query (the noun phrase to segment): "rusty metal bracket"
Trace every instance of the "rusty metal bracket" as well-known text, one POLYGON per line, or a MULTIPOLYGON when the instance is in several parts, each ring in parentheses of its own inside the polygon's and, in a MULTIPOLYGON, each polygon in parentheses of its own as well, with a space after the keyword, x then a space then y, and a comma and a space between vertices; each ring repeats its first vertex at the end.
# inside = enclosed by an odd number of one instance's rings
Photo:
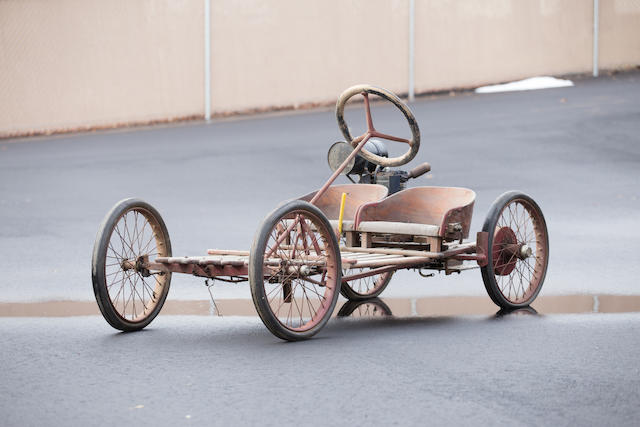
POLYGON ((477 262, 478 266, 485 267, 488 263, 488 250, 489 252, 488 243, 488 232, 478 232, 476 242, 476 253, 478 257, 477 262))
POLYGON ((215 283, 215 279, 212 279, 206 278, 204 282, 205 286, 206 286, 210 296, 215 312, 218 317, 222 317, 222 315, 213 297, 212 290, 211 288, 213 287, 215 283))

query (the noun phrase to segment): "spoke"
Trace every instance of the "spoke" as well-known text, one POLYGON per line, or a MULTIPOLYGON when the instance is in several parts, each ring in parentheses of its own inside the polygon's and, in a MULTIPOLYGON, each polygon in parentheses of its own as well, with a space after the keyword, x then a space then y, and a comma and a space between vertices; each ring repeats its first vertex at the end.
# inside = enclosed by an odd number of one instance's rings
POLYGON ((150 302, 153 302, 154 298, 155 290, 142 278, 143 282, 144 288, 147 288, 147 292, 149 295, 150 302))
POLYGON ((119 225, 116 225, 114 229, 119 237, 122 245, 123 251, 126 256, 126 259, 132 258, 130 254, 127 250, 127 246, 129 246, 130 251, 131 249, 131 254, 133 254, 133 250, 127 243, 120 230, 119 229, 119 225))
POLYGON ((322 252, 317 241, 317 238, 313 232, 311 231, 309 226, 307 225, 306 220, 304 216, 300 215, 300 222, 302 226, 302 231, 305 236, 304 235, 305 248, 306 250, 306 238, 309 234, 310 235, 312 236, 311 240, 311 244, 312 244, 317 255, 322 256, 322 252))
POLYGON ((297 327, 299 327, 303 325, 303 308, 302 311, 295 297, 295 289, 297 289, 299 283, 295 282, 295 284, 292 290, 292 298, 293 302, 295 305, 298 312, 300 322, 297 327))
POLYGON ((105 275, 105 278, 108 278, 109 277, 117 274, 123 272, 123 270, 121 269, 118 270, 105 275))
MULTIPOLYGON (((140 254, 144 254, 145 253, 149 250, 149 246, 155 239, 155 232, 152 232, 150 237, 149 239, 143 248, 141 249, 140 254)), ((154 249, 158 248, 157 247, 157 245, 152 248, 154 249)))
MULTIPOLYGON (((117 262, 113 263, 105 264, 105 267, 120 266, 121 266, 121 262, 117 262)), ((109 258, 113 258, 117 260, 117 258, 111 257, 109 258)))
POLYGON ((124 234, 129 237, 127 238, 130 239, 125 242, 129 247, 131 251, 131 254, 135 256, 135 250, 132 245, 134 244, 134 241, 131 235, 127 221, 127 218, 129 214, 129 212, 128 212, 123 215, 124 225, 124 230, 125 228, 124 234))
MULTIPOLYGON (((142 255, 146 253, 143 250, 142 242, 145 240, 145 234, 146 226, 148 222, 146 218, 143 214, 141 214, 136 211, 137 214, 142 216, 142 218, 143 224, 142 229, 138 229, 138 224, 136 219, 136 230, 137 234, 136 239, 138 251, 138 255, 142 255)), ((153 236, 154 235, 153 230, 152 231, 151 235, 153 236)))
MULTIPOLYGON (((282 295, 283 291, 283 287, 281 286, 276 286, 271 290, 267 296, 268 301, 270 306, 272 306, 272 304, 278 297, 282 295), (276 292, 269 300, 269 295, 271 295, 275 289, 279 292, 276 292)), ((283 303, 284 305, 284 298, 282 298, 283 302, 278 306, 277 310, 279 310, 279 308, 283 303)))
POLYGON ((304 277, 304 276, 300 278, 302 280, 313 284, 321 287, 324 285, 320 282, 310 278, 311 277, 304 277))
POLYGON ((512 231, 514 227, 513 224, 513 217, 514 217, 512 209, 512 204, 507 205, 509 212, 509 226, 512 231))
MULTIPOLYGON (((298 287, 298 282, 293 281, 292 286, 292 292, 291 290, 293 304, 292 302, 291 306, 293 307, 294 305, 298 313, 300 323, 299 323, 297 327, 300 327, 303 323, 303 308, 300 307, 296 298, 295 299, 296 290, 298 287)), ((292 322, 292 327, 293 325, 293 316, 291 320, 292 322)))
POLYGON ((308 246, 306 230, 306 226, 303 224, 306 222, 303 216, 299 214, 299 225, 300 227, 299 234, 301 242, 302 242, 303 252, 304 253, 299 256, 303 257, 303 254, 309 255, 310 253, 308 246))
POLYGON ((136 253, 139 253, 138 241, 139 237, 138 222, 138 212, 134 210, 133 213, 134 220, 133 221, 133 231, 132 242, 132 246, 137 247, 138 252, 136 253))
POLYGON ((371 132, 372 136, 375 137, 382 139, 398 142, 409 144, 410 144, 410 141, 404 138, 402 138, 390 135, 385 134, 375 131, 371 132))
POLYGON ((115 285, 122 282, 123 281, 125 276, 125 272, 121 270, 120 270, 115 273, 115 274, 122 273, 122 277, 119 279, 118 280, 117 276, 113 278, 113 280, 111 284, 107 284, 107 289, 109 292, 111 288, 115 285))
MULTIPOLYGON (((126 308, 130 300, 132 294, 130 291, 129 296, 125 301, 125 293, 124 290, 122 295, 123 297, 123 311, 122 315, 126 318, 126 308)), ((127 281, 129 285, 129 288, 131 288, 131 282, 130 278, 127 278, 127 281)))
POLYGON ((124 277, 123 277, 120 283, 121 285, 118 291, 114 297, 115 298, 111 298, 111 301, 116 302, 117 302, 119 296, 122 291, 123 293, 124 285, 124 277))
POLYGON ((523 290, 523 294, 524 296, 524 292, 523 288, 525 279, 524 278, 517 264, 514 268, 515 273, 516 272, 520 279, 518 283, 517 287, 515 291, 515 300, 520 299, 520 298, 518 293, 521 288, 523 290))
POLYGON ((321 300, 323 300, 325 299, 324 295, 320 294, 316 289, 306 288, 307 287, 303 285, 305 284, 302 284, 303 288, 304 288, 310 291, 311 292, 315 293, 321 300))
POLYGON ((127 259, 129 258, 127 257, 122 255, 120 252, 116 251, 111 242, 112 241, 109 241, 108 246, 114 254, 118 255, 121 258, 115 257, 111 257, 113 258, 122 260, 127 259))
MULTIPOLYGON (((280 307, 286 303, 285 299, 283 296, 282 301, 277 308, 276 310, 279 314, 280 307)), ((277 289, 281 291, 283 290, 283 286, 281 284, 280 286, 276 286, 276 290, 277 289)), ((274 298, 278 296, 279 295, 283 295, 283 292, 279 292, 275 294, 274 298)), ((293 289, 291 290, 292 294, 293 294, 293 289)))
MULTIPOLYGON (((296 218, 292 224, 286 229, 285 233, 281 234, 281 235, 277 240, 275 244, 276 248, 280 246, 284 240, 286 235, 292 231, 295 227, 296 226, 298 221, 298 217, 296 215, 296 218)), ((267 252, 265 258, 270 258, 274 251, 273 247, 271 250, 267 252)))
POLYGON ((137 314, 135 303, 136 284, 137 284, 138 279, 138 275, 137 274, 134 278, 134 282, 132 284, 131 290, 132 302, 132 306, 133 312, 132 319, 135 319, 137 314))
POLYGON ((372 117, 371 113, 369 97, 367 92, 363 92, 362 94, 364 98, 365 113, 366 117, 367 128, 369 133, 375 132, 375 129, 373 125, 372 117))
MULTIPOLYGON (((288 307, 289 309, 287 313, 286 322, 286 324, 291 325, 292 323, 290 320, 291 318, 293 306, 293 304, 289 303, 288 307)), ((283 298, 283 302, 284 304, 284 300, 283 298)))
MULTIPOLYGON (((145 297, 140 296, 140 294, 135 286, 134 289, 135 292, 141 300, 142 306, 143 304, 144 309, 143 314, 148 309, 145 303, 144 298, 145 297)), ((144 292, 144 285, 143 287, 143 294, 144 292)))
POLYGON ((303 293, 307 302, 308 308, 309 306, 309 312, 312 320, 313 319, 314 319, 317 314, 317 310, 313 309, 309 297, 308 297, 306 292, 306 288, 303 283, 302 287, 303 291, 303 293))

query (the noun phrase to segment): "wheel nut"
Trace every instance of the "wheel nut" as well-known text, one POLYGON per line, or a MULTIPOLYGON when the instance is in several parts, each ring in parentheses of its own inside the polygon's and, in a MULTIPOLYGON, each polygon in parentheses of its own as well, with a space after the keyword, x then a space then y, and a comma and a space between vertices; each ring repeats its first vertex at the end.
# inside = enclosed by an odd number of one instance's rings
POLYGON ((309 275, 311 271, 309 266, 305 265, 302 265, 299 270, 300 274, 304 276, 305 276, 309 275))
POLYGON ((525 244, 523 244, 520 248, 519 254, 519 258, 524 259, 528 258, 528 257, 532 256, 533 250, 532 252, 532 248, 525 244))

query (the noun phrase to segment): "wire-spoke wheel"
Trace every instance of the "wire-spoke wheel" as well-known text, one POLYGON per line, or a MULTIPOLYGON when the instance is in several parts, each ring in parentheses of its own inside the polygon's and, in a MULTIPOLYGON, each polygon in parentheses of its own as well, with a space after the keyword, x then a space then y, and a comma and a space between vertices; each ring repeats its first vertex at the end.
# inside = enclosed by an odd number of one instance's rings
POLYGON ((341 277, 341 260, 337 240, 329 221, 318 208, 304 201, 296 200, 281 205, 268 215, 256 234, 250 253, 249 270, 250 286, 255 307, 264 324, 273 334, 282 339, 292 341, 310 338, 324 326, 332 315, 340 291, 341 277))
POLYGON ((493 203, 482 229, 488 233, 488 264, 481 271, 486 290, 493 301, 502 308, 514 308, 527 306, 532 303, 540 291, 545 278, 549 256, 549 243, 546 223, 541 210, 535 201, 526 194, 512 191, 502 195, 493 203))
MULTIPOLYGON (((341 287, 341 294, 346 298, 353 301, 361 301, 377 297, 381 294, 390 282, 393 272, 387 272, 375 275, 352 280, 343 283, 341 287)), ((364 268, 355 268, 353 269, 343 270, 343 277, 347 275, 355 275, 365 272, 370 269, 364 268)))
POLYGON ((92 268, 92 276, 94 292, 98 305, 104 317, 111 326, 122 331, 133 331, 142 329, 154 319, 162 308, 170 286, 171 274, 146 270, 145 265, 159 257, 171 256, 171 245, 167 229, 158 211, 147 203, 138 199, 125 199, 115 205, 103 220, 97 235, 93 251, 92 268))

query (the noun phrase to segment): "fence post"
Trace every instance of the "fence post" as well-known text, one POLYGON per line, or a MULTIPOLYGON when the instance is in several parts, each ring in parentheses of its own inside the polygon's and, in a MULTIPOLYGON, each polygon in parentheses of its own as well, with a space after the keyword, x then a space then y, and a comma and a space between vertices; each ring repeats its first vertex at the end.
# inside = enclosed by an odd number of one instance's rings
POLYGON ((599 73, 598 66, 599 46, 599 0, 593 0, 593 76, 598 77, 599 73))
POLYGON ((210 121, 211 117, 211 74, 210 63, 211 59, 210 52, 211 37, 210 24, 210 0, 204 0, 204 107, 205 111, 204 116, 206 121, 210 121))
POLYGON ((409 55, 408 62, 409 72, 408 79, 409 79, 408 86, 408 98, 409 102, 413 102, 415 99, 415 77, 414 73, 415 53, 415 0, 409 0, 409 39, 408 43, 409 55))

